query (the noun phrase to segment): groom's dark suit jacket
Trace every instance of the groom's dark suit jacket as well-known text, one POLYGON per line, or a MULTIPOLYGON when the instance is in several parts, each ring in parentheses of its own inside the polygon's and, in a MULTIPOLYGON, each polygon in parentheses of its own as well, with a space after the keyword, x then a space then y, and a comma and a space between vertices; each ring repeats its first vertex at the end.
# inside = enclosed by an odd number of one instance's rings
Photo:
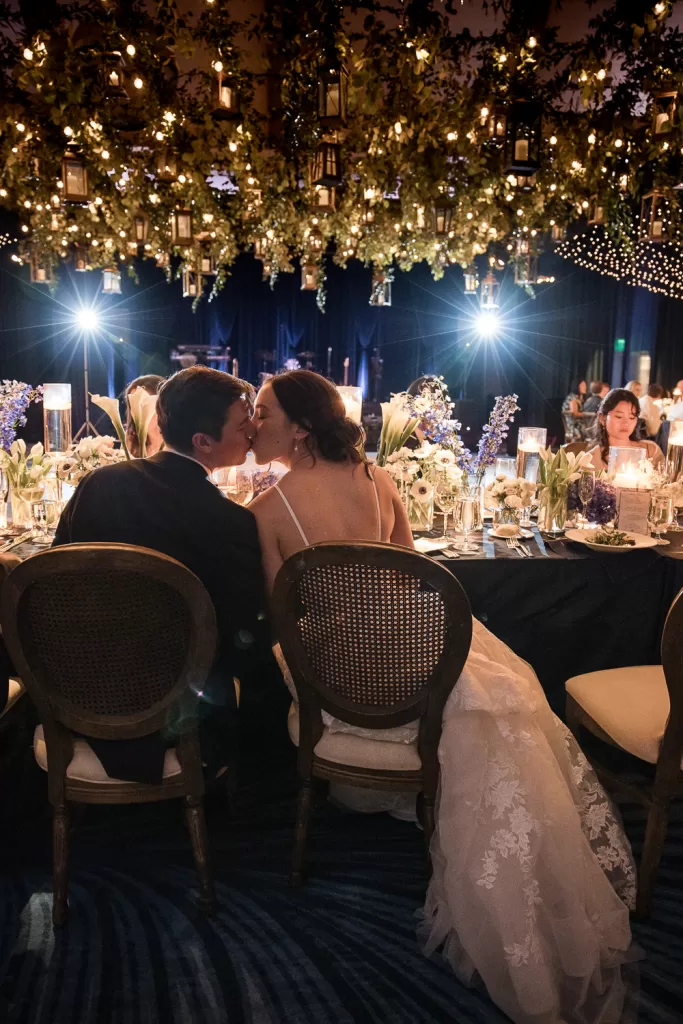
MULTIPOLYGON (((210 480, 203 466, 188 458, 165 450, 150 458, 129 461, 101 468, 83 479, 63 513, 56 532, 55 545, 85 542, 120 542, 152 548, 174 558, 188 567, 204 584, 215 606, 219 637, 219 645, 208 697, 222 714, 235 707, 233 676, 240 678, 244 686, 249 675, 271 659, 261 558, 255 519, 250 511, 225 498, 210 480)), ((163 749, 159 740, 154 744, 141 740, 126 743, 91 741, 110 775, 122 778, 159 778, 163 761, 163 749), (129 774, 134 759, 136 775, 129 774)), ((205 760, 209 760, 209 752, 203 749, 205 760)))

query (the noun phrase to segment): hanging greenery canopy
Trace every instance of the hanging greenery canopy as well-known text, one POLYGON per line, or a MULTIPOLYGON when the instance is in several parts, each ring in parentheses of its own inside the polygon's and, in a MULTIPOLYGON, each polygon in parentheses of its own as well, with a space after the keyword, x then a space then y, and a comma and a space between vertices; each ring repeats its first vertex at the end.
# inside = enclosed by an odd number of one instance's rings
POLYGON ((490 5, 492 32, 476 36, 461 24, 461 4, 452 0, 391 0, 346 4, 333 0, 271 0, 237 20, 230 0, 200 0, 196 13, 183 14, 174 0, 76 0, 46 7, 46 24, 28 23, 0 3, 0 92, 1 202, 21 214, 20 260, 30 263, 33 282, 50 284, 61 261, 79 270, 103 268, 105 290, 119 291, 122 264, 132 273, 142 257, 183 275, 184 293, 198 299, 209 276, 216 294, 240 251, 253 250, 270 281, 302 262, 302 287, 316 289, 323 305, 325 259, 344 267, 352 257, 374 266, 372 301, 386 303, 393 270, 426 260, 437 279, 449 263, 468 268, 467 290, 478 288, 474 258, 487 254, 493 269, 512 259, 517 282, 527 287, 537 281, 536 257, 543 246, 586 224, 602 224, 613 244, 628 251, 642 242, 675 246, 680 234, 683 37, 669 22, 672 3, 617 0, 592 18, 585 38, 567 42, 548 24, 551 1, 505 0, 490 5))

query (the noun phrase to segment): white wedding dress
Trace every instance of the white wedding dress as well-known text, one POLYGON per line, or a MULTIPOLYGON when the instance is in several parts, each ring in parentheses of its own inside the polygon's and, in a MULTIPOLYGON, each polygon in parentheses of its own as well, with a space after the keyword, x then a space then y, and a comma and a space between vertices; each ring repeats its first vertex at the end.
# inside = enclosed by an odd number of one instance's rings
MULTIPOLYGON (((419 933, 427 954, 440 948, 462 981, 470 985, 481 978, 494 1002, 517 1024, 617 1024, 621 1019, 624 994, 619 965, 632 959, 629 913, 635 902, 636 874, 630 847, 613 806, 570 732, 551 710, 533 669, 475 619, 471 646, 466 664, 445 706, 439 753, 441 775, 431 852, 433 868, 419 933)), ((417 723, 390 730, 362 730, 323 713, 326 728, 393 742, 416 742, 417 723)), ((387 793, 390 803, 377 805, 377 792, 347 789, 348 805, 356 811, 396 810, 395 796, 387 793)), ((294 688, 280 651, 275 651, 294 698, 294 688)), ((288 505, 306 543, 305 535, 288 505)))

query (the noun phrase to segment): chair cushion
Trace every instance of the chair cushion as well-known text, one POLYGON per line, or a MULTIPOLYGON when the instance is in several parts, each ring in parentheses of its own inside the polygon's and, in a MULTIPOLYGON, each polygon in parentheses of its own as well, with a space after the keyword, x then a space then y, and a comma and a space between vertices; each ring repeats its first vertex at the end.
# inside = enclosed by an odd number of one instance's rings
MULTIPOLYGON (((417 742, 409 743, 370 739, 350 733, 332 732, 325 726, 322 736, 314 750, 316 756, 327 761, 355 767, 388 771, 421 771, 421 762, 417 747, 417 742)), ((293 703, 290 708, 288 719, 288 730, 293 743, 298 747, 299 741, 299 717, 297 705, 293 703)))
POLYGON ((19 698, 24 691, 24 687, 20 679, 9 677, 9 683, 8 698, 4 708, 0 712, 1 715, 8 711, 19 698))
MULTIPOLYGON (((67 770, 67 778, 77 781, 106 784, 123 783, 129 781, 109 777, 98 757, 85 739, 74 737, 74 754, 67 770)), ((48 767, 46 744, 44 738, 43 725, 38 725, 34 734, 34 752, 35 758, 40 768, 47 771, 48 767)), ((166 750, 165 754, 163 778, 165 780, 180 774, 182 770, 178 760, 176 750, 174 748, 166 750)))
POLYGON ((633 755, 653 764, 657 762, 670 710, 670 702, 662 666, 633 666, 583 674, 569 679, 566 684, 566 691, 615 743, 633 755))

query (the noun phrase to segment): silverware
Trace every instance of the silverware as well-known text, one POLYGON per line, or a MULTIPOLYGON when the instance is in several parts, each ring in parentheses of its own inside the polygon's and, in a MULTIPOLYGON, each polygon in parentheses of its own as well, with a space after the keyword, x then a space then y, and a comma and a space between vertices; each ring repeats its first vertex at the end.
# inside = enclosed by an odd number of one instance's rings
POLYGON ((518 555, 523 558, 525 557, 522 551, 515 540, 516 539, 510 538, 506 539, 508 549, 515 550, 518 555))
POLYGON ((456 551, 451 546, 443 551, 444 556, 450 559, 456 559, 460 558, 460 554, 456 551))
POLYGON ((516 546, 523 554, 526 557, 532 558, 533 556, 531 552, 526 545, 522 543, 520 539, 515 539, 516 546))
POLYGON ((32 535, 32 530, 13 539, 0 547, 0 553, 4 553, 21 544, 28 540, 32 535))

